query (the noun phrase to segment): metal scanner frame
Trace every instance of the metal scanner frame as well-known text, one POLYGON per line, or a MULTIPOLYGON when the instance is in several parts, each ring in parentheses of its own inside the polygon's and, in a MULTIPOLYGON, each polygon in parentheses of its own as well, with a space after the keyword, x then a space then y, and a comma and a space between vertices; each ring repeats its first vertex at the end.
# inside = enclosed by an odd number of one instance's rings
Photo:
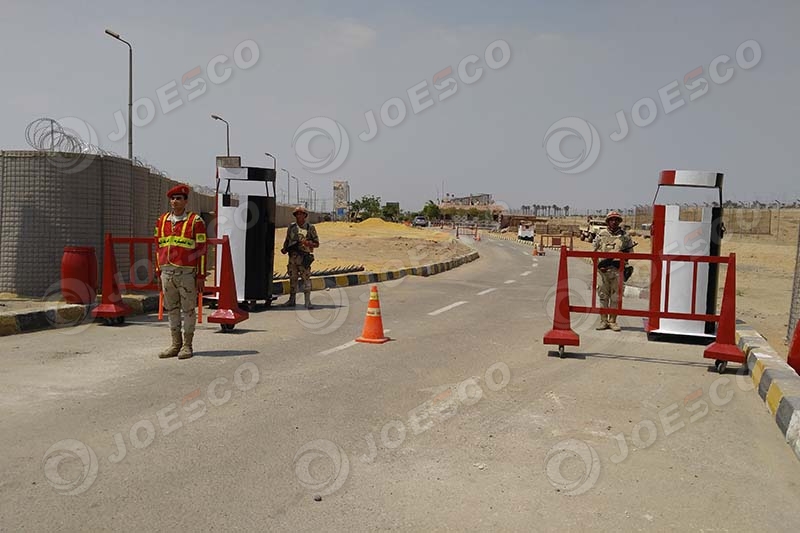
MULTIPOLYGON (((255 309, 262 300, 268 308, 276 298, 273 294, 274 259, 276 218, 276 170, 262 167, 226 167, 222 166, 217 168, 217 179, 215 197, 217 215, 216 222, 216 237, 229 236, 237 293, 237 299, 245 309, 255 309), (231 190, 234 183, 264 184, 264 195, 247 192, 243 194, 231 190), (239 204, 234 206, 232 201, 234 192, 239 196, 239 204), (225 192, 220 195, 220 184, 226 180, 225 192)), ((215 262, 218 273, 221 266, 221 258, 217 257, 215 262)))

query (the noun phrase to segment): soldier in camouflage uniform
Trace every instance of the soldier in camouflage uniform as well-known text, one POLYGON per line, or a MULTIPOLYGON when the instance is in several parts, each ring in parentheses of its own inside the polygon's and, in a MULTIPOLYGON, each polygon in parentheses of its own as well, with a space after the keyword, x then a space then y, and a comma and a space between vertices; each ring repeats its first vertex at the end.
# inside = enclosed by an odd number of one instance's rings
POLYGON ((206 225, 200 215, 186 210, 189 192, 189 187, 185 185, 177 185, 167 192, 171 207, 170 211, 162 214, 156 222, 154 234, 158 244, 156 256, 156 277, 164 298, 164 308, 167 312, 172 339, 172 345, 160 353, 158 358, 168 358, 177 356, 180 360, 193 357, 193 340, 195 329, 198 294, 203 292, 206 274, 205 258, 207 247, 206 225))
MULTIPOLYGON (((593 241, 594 251, 618 253, 630 252, 634 245, 632 239, 620 225, 623 219, 617 211, 612 211, 607 214, 606 221, 607 229, 601 230, 593 241)), ((602 307, 608 308, 617 307, 619 300, 619 261, 614 261, 611 265, 606 267, 598 265, 598 294, 602 307)), ((616 321, 617 316, 612 314, 600 314, 600 323, 596 329, 601 330, 610 329, 617 332, 621 330, 616 321)))
POLYGON ((320 245, 316 229, 313 224, 306 222, 308 213, 304 207, 300 206, 293 211, 295 222, 291 224, 287 230, 285 241, 281 250, 282 255, 289 254, 287 269, 290 277, 290 298, 283 306, 292 307, 296 306, 296 298, 298 277, 302 278, 305 301, 305 306, 308 310, 313 308, 310 301, 311 285, 310 279, 311 265, 313 261, 313 250, 320 245))

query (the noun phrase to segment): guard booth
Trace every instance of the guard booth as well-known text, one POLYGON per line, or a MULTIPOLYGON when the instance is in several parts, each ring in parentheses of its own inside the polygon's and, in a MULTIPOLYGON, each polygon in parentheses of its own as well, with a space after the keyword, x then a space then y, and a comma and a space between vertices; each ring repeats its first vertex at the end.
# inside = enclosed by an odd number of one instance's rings
MULTIPOLYGON (((262 302, 268 308, 274 299, 273 288, 276 212, 275 168, 218 166, 216 190, 216 232, 218 239, 226 235, 229 239, 238 300, 243 308, 253 310, 262 302)), ((216 257, 216 271, 221 272, 221 257, 216 257)), ((226 158, 220 158, 221 164, 230 164, 226 158)))
MULTIPOLYGON (((659 254, 719 257, 724 228, 722 220, 723 211, 722 189, 723 173, 707 171, 665 170, 660 173, 658 188, 654 199, 651 232, 652 253, 659 254), (665 205, 657 203, 659 192, 666 187, 674 187, 694 189, 718 189, 717 206, 707 207, 700 205, 688 208, 680 205, 665 205)), ((652 265, 650 296, 650 310, 663 309, 668 301, 668 312, 705 314, 712 315, 716 313, 719 267, 718 263, 673 262, 667 267, 667 262, 654 261, 652 265), (667 280, 665 268, 671 269, 667 280)), ((675 335, 713 339, 716 333, 716 323, 697 320, 656 319, 644 325, 649 338, 658 335, 675 335)))

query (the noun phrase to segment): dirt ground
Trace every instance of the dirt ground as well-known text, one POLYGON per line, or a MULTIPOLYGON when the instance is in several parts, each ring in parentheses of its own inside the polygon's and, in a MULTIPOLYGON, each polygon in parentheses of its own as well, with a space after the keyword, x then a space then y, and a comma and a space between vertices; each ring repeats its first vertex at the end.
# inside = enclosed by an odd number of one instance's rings
MULTIPOLYGON (((381 271, 422 265, 447 260, 469 253, 471 249, 462 243, 452 240, 451 234, 426 228, 415 228, 378 219, 369 219, 359 223, 339 222, 328 222, 316 224, 321 246, 315 252, 315 261, 312 267, 314 271, 353 265, 363 265, 366 271, 381 271)), ((287 256, 281 254, 280 250, 286 234, 286 228, 278 228, 276 234, 274 270, 281 275, 286 273, 287 256)))
MULTIPOLYGON (((797 252, 798 228, 800 221, 800 210, 782 210, 779 228, 773 219, 773 235, 758 236, 729 234, 724 237, 721 255, 736 254, 737 268, 736 276, 737 286, 737 316, 755 327, 779 353, 786 357, 788 348, 786 340, 797 252)), ((634 261, 635 272, 628 284, 645 287, 649 282, 650 266, 648 261, 634 261)), ((633 240, 638 243, 635 253, 649 253, 651 240, 636 235, 633 240)), ((592 244, 575 239, 575 249, 591 250, 592 244)), ((719 283, 721 298, 726 272, 724 266, 720 270, 719 283)))

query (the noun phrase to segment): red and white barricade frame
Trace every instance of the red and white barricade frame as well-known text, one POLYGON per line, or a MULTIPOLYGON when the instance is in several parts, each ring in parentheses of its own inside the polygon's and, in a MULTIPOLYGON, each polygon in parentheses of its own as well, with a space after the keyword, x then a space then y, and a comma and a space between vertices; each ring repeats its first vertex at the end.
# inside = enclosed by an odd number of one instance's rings
POLYGON ((559 345, 559 356, 564 356, 564 346, 579 346, 579 336, 570 328, 570 312, 611 314, 644 317, 647 335, 662 334, 715 339, 704 351, 704 357, 714 359, 717 370, 723 373, 728 362, 745 363, 744 353, 736 346, 735 335, 736 264, 734 253, 727 257, 720 257, 721 240, 724 234, 722 219, 722 186, 724 174, 713 171, 665 170, 660 173, 658 189, 654 201, 651 234, 651 254, 589 252, 569 251, 562 246, 553 329, 544 336, 544 344, 559 345), (680 187, 717 189, 719 193, 718 207, 702 207, 700 221, 681 220, 680 205, 660 205, 655 203, 661 187, 680 187), (624 282, 623 269, 625 260, 649 260, 651 264, 650 297, 648 311, 623 309, 624 282), (572 306, 569 302, 567 267, 567 257, 591 258, 593 262, 592 306, 572 306), (609 309, 596 307, 597 275, 597 263, 602 257, 620 260, 619 290, 619 304, 617 308, 609 309), (719 267, 722 263, 728 266, 720 313, 716 313, 719 267))
MULTIPOLYGON (((123 301, 122 292, 126 290, 158 291, 159 287, 155 275, 155 267, 154 263, 157 241, 156 237, 117 237, 107 234, 105 238, 102 298, 100 304, 91 311, 94 318, 102 318, 107 325, 118 325, 124 323, 125 317, 133 313, 133 309, 123 301), (117 267, 115 244, 128 245, 129 282, 125 282, 117 267), (145 256, 136 256, 136 245, 144 245, 146 249, 145 256), (137 270, 145 269, 144 281, 140 282, 137 270)), ((239 308, 229 238, 225 236, 220 239, 207 239, 207 247, 206 264, 208 264, 212 248, 219 246, 219 268, 214 271, 213 281, 204 287, 204 294, 214 295, 218 300, 218 308, 207 317, 208 322, 220 324, 221 329, 226 332, 233 330, 236 324, 249 318, 249 313, 239 308)), ((198 294, 198 322, 203 323, 203 294, 198 294)), ((159 300, 159 319, 163 318, 162 298, 159 300)))
POLYGON ((735 338, 736 308, 736 269, 735 254, 725 257, 679 255, 616 253, 581 251, 569 251, 563 245, 561 251, 553 321, 553 328, 544 335, 543 345, 558 345, 560 358, 565 356, 564 346, 580 346, 580 337, 571 327, 571 313, 592 313, 642 317, 652 324, 664 319, 708 322, 717 323, 715 341, 704 350, 704 358, 714 359, 716 368, 721 374, 725 371, 728 362, 746 364, 745 354, 738 348, 735 338), (700 311, 692 300, 689 311, 675 311, 670 296, 671 275, 674 263, 691 263, 695 282, 701 265, 727 264, 727 271, 720 314, 716 314, 700 311), (663 271, 664 284, 667 288, 664 304, 655 308, 651 307, 647 310, 627 309, 623 308, 624 294, 624 265, 626 260, 649 260, 651 264, 651 280, 655 287, 656 265, 667 264, 663 271), (593 265, 592 296, 590 306, 571 305, 569 298, 570 291, 568 283, 569 277, 567 263, 569 257, 592 259, 593 265), (619 260, 619 299, 617 307, 605 308, 597 305, 597 271, 598 261, 605 258, 619 260))

